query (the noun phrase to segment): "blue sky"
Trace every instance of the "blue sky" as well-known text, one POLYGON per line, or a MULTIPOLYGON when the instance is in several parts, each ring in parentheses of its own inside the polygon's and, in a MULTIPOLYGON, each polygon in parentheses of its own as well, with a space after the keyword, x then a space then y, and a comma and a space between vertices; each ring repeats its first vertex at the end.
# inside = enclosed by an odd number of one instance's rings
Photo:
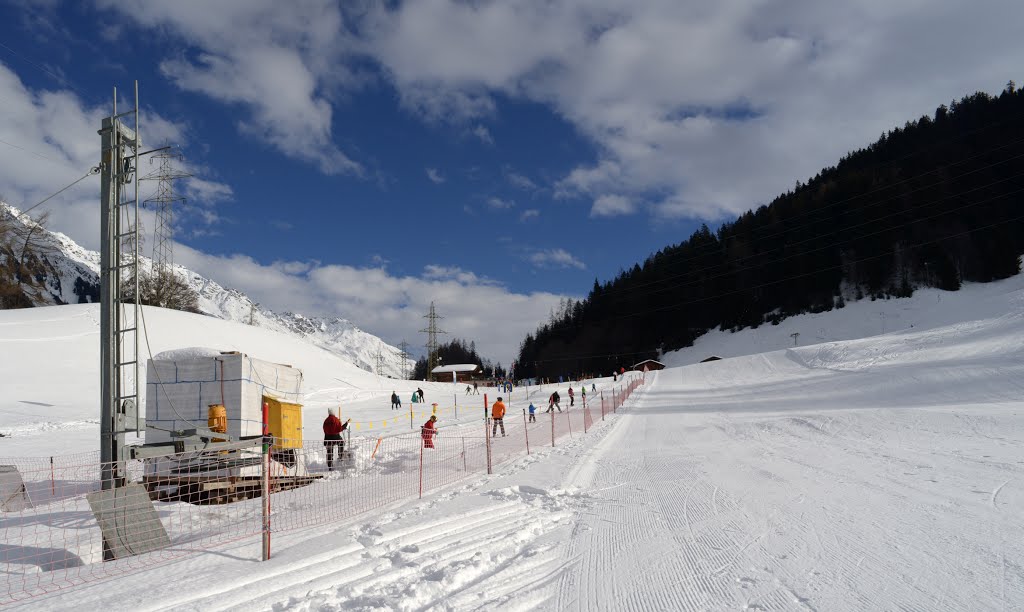
MULTIPOLYGON (((110 88, 140 81, 146 139, 180 145, 193 178, 181 187, 191 199, 178 218, 176 260, 275 309, 344 317, 391 342, 421 343, 422 314, 434 299, 454 335, 475 340, 488 357, 508 362, 520 341, 566 296, 583 297, 596 279, 606 280, 660 248, 684 240, 702 221, 714 225, 763 202, 898 124, 975 90, 998 91, 1019 69, 1024 46, 1014 27, 1024 15, 1017 2, 902 2, 859 0, 834 7, 810 2, 775 3, 595 0, 467 2, 432 0, 416 2, 161 2, 153 0, 65 2, 0 3, 0 97, 8 109, 0 125, 0 196, 16 205, 31 203, 73 180, 96 161, 98 120, 109 107, 110 88)), ((52 203, 53 227, 93 249, 98 243, 97 185, 88 182, 52 203)))

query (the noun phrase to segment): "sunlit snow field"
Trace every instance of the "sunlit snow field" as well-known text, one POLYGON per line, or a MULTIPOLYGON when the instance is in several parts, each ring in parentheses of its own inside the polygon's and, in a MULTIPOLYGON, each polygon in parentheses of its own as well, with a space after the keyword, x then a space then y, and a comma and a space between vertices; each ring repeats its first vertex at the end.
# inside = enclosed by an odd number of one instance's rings
MULTIPOLYGON (((663 360, 674 367, 649 375, 619 415, 555 448, 540 448, 489 476, 473 477, 453 487, 333 526, 276 536, 274 559, 260 564, 257 539, 115 580, 27 602, 24 608, 217 609, 328 610, 332 609, 753 610, 1007 610, 1024 608, 1024 351, 1024 281, 1019 277, 952 293, 923 290, 908 300, 862 301, 840 310, 733 334, 714 332, 663 360), (697 365, 711 353, 727 359, 697 365)), ((98 438, 97 326, 95 306, 77 306, 0 312, 0 369, 5 374, 0 416, 0 456, 32 456, 94 449, 98 438)), ((306 371, 306 425, 314 431, 328 406, 340 404, 356 419, 388 419, 391 388, 406 396, 418 383, 382 380, 295 339, 214 319, 147 309, 153 352, 185 346, 211 346, 295 365, 306 371)), ((479 398, 460 398, 460 421, 479 419, 479 398)), ((425 386, 428 402, 453 394, 450 383, 425 386)), ((514 403, 526 400, 524 388, 513 394, 514 403)))

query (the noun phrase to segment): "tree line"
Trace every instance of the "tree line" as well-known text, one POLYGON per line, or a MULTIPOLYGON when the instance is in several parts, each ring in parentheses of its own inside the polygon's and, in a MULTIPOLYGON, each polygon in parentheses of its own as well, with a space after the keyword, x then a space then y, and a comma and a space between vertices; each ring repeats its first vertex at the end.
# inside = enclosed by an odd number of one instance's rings
MULTIPOLYGON (((437 351, 437 355, 440 359, 441 365, 462 364, 476 364, 482 366, 485 377, 503 378, 507 376, 507 372, 500 362, 494 364, 488 359, 483 358, 477 353, 475 341, 466 341, 455 337, 451 342, 439 345, 437 351)), ((413 372, 412 380, 421 380, 431 378, 428 374, 428 361, 426 355, 416 361, 413 372)))
POLYGON ((987 282, 1018 274, 1024 239, 1024 95, 1011 81, 999 96, 978 93, 938 107, 935 112, 888 131, 868 147, 852 152, 808 181, 713 231, 705 224, 684 241, 664 248, 605 283, 596 280, 586 299, 567 302, 520 345, 517 375, 551 377, 588 371, 604 373, 686 346, 713 328, 731 331, 777 323, 789 316, 844 307, 847 301, 911 295, 915 288, 928 286, 957 291, 963 281, 987 282))

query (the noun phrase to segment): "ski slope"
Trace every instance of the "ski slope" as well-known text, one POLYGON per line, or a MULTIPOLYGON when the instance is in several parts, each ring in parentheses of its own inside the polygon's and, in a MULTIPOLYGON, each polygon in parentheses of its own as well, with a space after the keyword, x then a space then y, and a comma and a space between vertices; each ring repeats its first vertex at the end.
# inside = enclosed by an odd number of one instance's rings
MULTIPOLYGON (((1019 278, 944 295, 926 322, 885 334, 757 353, 651 373, 622 412, 557 448, 539 447, 490 476, 478 476, 432 494, 331 526, 274 535, 274 559, 260 564, 258 538, 110 581, 28 601, 11 609, 102 608, 145 610, 948 610, 1011 610, 1024 608, 1024 401, 1024 289, 1019 278)), ((324 387, 339 367, 327 362, 309 367, 310 394, 341 393, 324 387)), ((42 346, 73 346, 76 326, 55 329, 42 346)), ((369 389, 364 410, 388 410, 373 404, 391 389, 369 389)), ((34 397, 60 399, 59 392, 37 390, 34 397)), ((255 341, 246 335, 240 349, 254 351, 255 341)), ((18 388, 23 396, 43 384, 18 388)), ((853 331, 857 323, 835 319, 853 331)), ((372 387, 372 379, 350 381, 372 387)), ((55 354, 52 369, 63 367, 55 354)))
MULTIPOLYGON (((0 311, 0 367, 4 380, 0 408, 0 456, 42 456, 99 449, 99 303, 0 311)), ((330 408, 339 408, 342 418, 353 418, 355 432, 409 432, 408 403, 415 388, 423 388, 427 404, 414 404, 417 419, 437 401, 446 422, 455 422, 456 395, 463 410, 459 420, 480 416, 484 396, 465 396, 465 386, 454 388, 452 384, 394 380, 367 372, 327 350, 288 334, 207 316, 144 306, 148 343, 143 339, 141 352, 144 359, 168 350, 195 347, 208 347, 226 351, 240 351, 267 361, 290 364, 304 371, 304 419, 307 435, 321 439, 320 424, 330 408), (400 394, 405 411, 401 413, 389 409, 392 390, 400 394)))

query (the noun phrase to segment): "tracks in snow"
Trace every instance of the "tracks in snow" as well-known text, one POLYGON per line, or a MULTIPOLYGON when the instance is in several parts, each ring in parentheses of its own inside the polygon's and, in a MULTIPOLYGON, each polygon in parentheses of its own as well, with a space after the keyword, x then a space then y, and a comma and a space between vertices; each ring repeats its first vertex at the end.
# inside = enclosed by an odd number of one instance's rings
POLYGON ((546 576, 554 576, 563 563, 557 552, 557 542, 544 537, 563 525, 583 496, 573 491, 535 488, 523 485, 481 492, 488 479, 480 479, 396 513, 389 513, 349 531, 346 537, 331 536, 334 541, 346 539, 350 542, 336 549, 307 554, 292 546, 252 576, 231 581, 229 588, 206 590, 184 599, 162 603, 170 609, 203 609, 215 601, 218 608, 244 610, 273 607, 276 611, 395 609, 399 610, 507 608, 509 603, 539 605, 548 597, 541 587, 546 576), (452 513, 450 506, 461 498, 483 495, 487 500, 481 504, 477 498, 467 511, 452 513))
POLYGON ((1007 432, 1005 440, 993 437, 997 420, 975 412, 971 422, 992 424, 964 432, 952 411, 895 411, 869 410, 771 415, 687 411, 675 406, 645 412, 643 405, 618 424, 614 444, 598 445, 583 475, 593 474, 590 503, 579 510, 565 558, 576 560, 561 576, 551 610, 741 609, 766 610, 961 609, 1024 601, 1024 571, 1008 560, 1024 553, 1024 527, 993 520, 992 509, 1006 505, 999 493, 1010 490, 1004 476, 985 489, 975 481, 1022 470, 1006 459, 1010 442, 1022 432, 1007 432), (987 544, 992 526, 1003 530, 999 538, 1006 550, 993 555, 987 544), (948 432, 961 432, 955 447, 949 448, 948 432))

